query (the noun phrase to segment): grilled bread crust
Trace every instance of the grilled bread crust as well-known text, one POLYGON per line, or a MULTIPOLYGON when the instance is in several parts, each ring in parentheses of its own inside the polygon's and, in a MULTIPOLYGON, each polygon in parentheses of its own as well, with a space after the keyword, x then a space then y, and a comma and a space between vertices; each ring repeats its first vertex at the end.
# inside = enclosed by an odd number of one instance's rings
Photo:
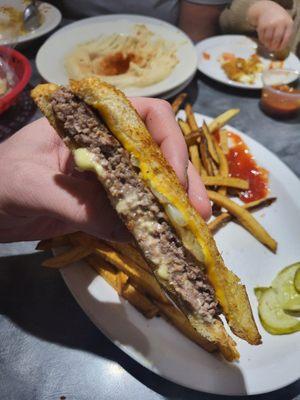
MULTIPOLYGON (((127 151, 135 156, 139 163, 142 178, 152 191, 159 194, 158 198, 164 208, 168 203, 175 207, 183 216, 185 223, 185 229, 173 225, 179 236, 190 251, 195 250, 195 255, 200 245, 204 255, 204 264, 208 278, 216 293, 216 297, 222 308, 223 313, 233 333, 252 344, 258 344, 262 341, 256 326, 245 288, 235 274, 227 269, 218 251, 214 240, 205 222, 191 205, 185 191, 172 168, 165 159, 138 114, 124 94, 112 86, 101 81, 96 78, 88 78, 80 81, 70 81, 70 87, 72 92, 93 108, 96 109, 110 131, 120 142, 127 151)), ((166 280, 161 278, 154 270, 155 275, 159 282, 185 313, 192 325, 203 339, 202 346, 210 352, 216 348, 230 361, 238 359, 239 355, 234 341, 227 333, 220 319, 216 317, 212 323, 205 322, 187 310, 166 280)), ((54 84, 44 84, 36 87, 32 92, 32 97, 62 139, 65 135, 57 125, 51 104, 51 97, 60 87, 54 84)))

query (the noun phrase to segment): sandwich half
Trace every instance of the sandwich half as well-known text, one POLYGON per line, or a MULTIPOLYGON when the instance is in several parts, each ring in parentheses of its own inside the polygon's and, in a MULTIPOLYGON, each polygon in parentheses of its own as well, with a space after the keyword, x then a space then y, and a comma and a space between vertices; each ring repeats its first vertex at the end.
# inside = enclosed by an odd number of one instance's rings
POLYGON ((238 359, 239 355, 234 341, 227 332, 222 321, 221 313, 225 317, 232 332, 241 338, 254 345, 261 343, 261 338, 255 323, 245 288, 235 274, 227 269, 218 251, 214 240, 205 222, 191 205, 185 191, 171 167, 167 162, 134 108, 122 92, 96 78, 88 78, 78 81, 70 81, 69 87, 63 87, 53 84, 38 85, 32 92, 33 99, 72 152, 77 169, 93 171, 105 189, 111 203, 133 236, 138 246, 151 267, 156 278, 164 290, 186 316, 194 328, 202 338, 202 346, 209 351, 219 350, 229 362, 238 359))

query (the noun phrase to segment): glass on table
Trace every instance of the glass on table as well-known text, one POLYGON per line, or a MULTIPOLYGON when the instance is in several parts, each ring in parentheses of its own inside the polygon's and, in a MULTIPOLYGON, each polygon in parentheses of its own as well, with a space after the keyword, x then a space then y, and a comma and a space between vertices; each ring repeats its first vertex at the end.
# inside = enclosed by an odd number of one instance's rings
POLYGON ((300 108, 300 74, 297 70, 281 69, 272 69, 264 71, 262 75, 263 87, 261 99, 261 107, 264 112, 269 115, 278 118, 288 118, 296 116, 299 112, 300 108))

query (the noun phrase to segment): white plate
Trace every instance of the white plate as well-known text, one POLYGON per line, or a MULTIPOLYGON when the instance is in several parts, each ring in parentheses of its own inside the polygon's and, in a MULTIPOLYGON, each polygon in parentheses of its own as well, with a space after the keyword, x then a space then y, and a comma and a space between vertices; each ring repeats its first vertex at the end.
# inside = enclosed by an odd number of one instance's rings
MULTIPOLYGON (((221 67, 219 60, 223 53, 232 53, 237 56, 244 58, 247 58, 256 52, 257 47, 257 43, 248 37, 241 35, 222 35, 206 39, 198 43, 196 46, 198 58, 198 69, 207 76, 215 80, 233 87, 252 89, 261 89, 263 85, 262 83, 261 74, 258 74, 254 84, 246 84, 234 81, 229 79, 221 67), (203 53, 205 52, 210 55, 210 59, 206 59, 203 53)), ((295 54, 291 53, 284 62, 283 68, 293 69, 299 71, 300 71, 300 62, 298 58, 295 54)), ((271 61, 260 56, 266 70, 269 66, 271 61)))
MULTIPOLYGON (((231 364, 216 356, 206 352, 180 334, 177 330, 160 318, 147 320, 125 301, 119 298, 115 291, 99 276, 90 268, 82 263, 62 269, 64 279, 75 298, 94 324, 115 344, 139 363, 169 380, 190 388, 215 394, 232 395, 257 394, 276 390, 297 380, 300 376, 299 364, 300 344, 300 333, 280 336, 272 336, 263 329, 257 316, 257 302, 253 292, 254 286, 268 286, 276 273, 284 267, 300 259, 299 239, 300 235, 300 182, 290 169, 262 145, 235 129, 230 128, 233 132, 237 132, 247 143, 259 164, 270 171, 270 194, 279 198, 276 202, 266 209, 255 212, 256 217, 279 242, 278 251, 276 256, 258 242, 244 229, 237 224, 231 223, 217 233, 216 240, 226 264, 236 273, 246 285, 255 318, 263 339, 263 344, 259 346, 251 346, 240 339, 236 338, 241 356, 240 362, 231 364)), ((198 123, 202 122, 202 117, 196 113, 198 123)), ((179 113, 179 117, 184 117, 184 113, 179 113)), ((211 118, 204 117, 209 122, 211 118)))
POLYGON ((37 67, 39 72, 46 81, 64 85, 69 81, 64 66, 64 59, 67 54, 79 44, 95 39, 101 35, 109 35, 113 33, 132 33, 132 29, 135 24, 144 24, 153 32, 167 40, 178 43, 178 47, 177 54, 179 62, 169 76, 161 82, 142 88, 128 88, 123 91, 130 96, 156 96, 173 89, 181 85, 191 77, 197 69, 197 57, 195 48, 190 39, 180 30, 174 26, 163 21, 153 18, 135 15, 120 15, 99 16, 82 20, 67 26, 59 30, 45 42, 38 52, 36 60, 37 67))
POLYGON ((160 94, 159 97, 163 99, 169 99, 175 96, 179 93, 183 91, 191 82, 193 79, 195 74, 194 74, 186 81, 181 85, 180 85, 174 89, 173 89, 170 91, 160 94))
MULTIPOLYGON (((43 17, 43 21, 40 27, 33 32, 29 32, 16 38, 12 39, 11 38, 1 39, 0 35, 0 45, 14 45, 30 41, 50 32, 60 23, 62 17, 60 11, 55 7, 48 3, 44 2, 39 5, 39 10, 43 17)), ((16 8, 18 10, 24 10, 25 7, 23 2, 19 0, 0 0, 0 6, 8 6, 16 8)))

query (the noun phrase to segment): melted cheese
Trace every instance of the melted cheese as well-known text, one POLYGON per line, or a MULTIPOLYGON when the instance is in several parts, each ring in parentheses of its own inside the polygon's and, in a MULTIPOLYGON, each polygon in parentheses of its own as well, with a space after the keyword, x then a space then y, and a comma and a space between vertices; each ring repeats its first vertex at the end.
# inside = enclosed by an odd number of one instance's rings
POLYGON ((95 162, 95 158, 94 154, 85 148, 79 148, 74 150, 73 149, 73 154, 75 163, 78 169, 82 171, 92 171, 94 172, 101 178, 105 176, 105 172, 101 165, 96 160, 95 162))

